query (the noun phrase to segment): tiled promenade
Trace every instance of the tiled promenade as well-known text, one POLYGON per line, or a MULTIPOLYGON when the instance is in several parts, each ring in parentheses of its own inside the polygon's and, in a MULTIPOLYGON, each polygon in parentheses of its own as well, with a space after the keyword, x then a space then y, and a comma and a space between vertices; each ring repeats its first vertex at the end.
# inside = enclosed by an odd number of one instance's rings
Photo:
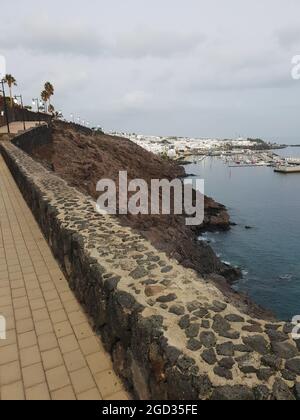
POLYGON ((7 340, 0 340, 0 400, 17 399, 37 400, 42 399, 91 399, 95 400, 106 399, 129 399, 119 380, 113 372, 110 358, 93 332, 84 313, 77 302, 50 250, 31 212, 27 206, 1 155, 0 156, 0 315, 6 317, 7 340))

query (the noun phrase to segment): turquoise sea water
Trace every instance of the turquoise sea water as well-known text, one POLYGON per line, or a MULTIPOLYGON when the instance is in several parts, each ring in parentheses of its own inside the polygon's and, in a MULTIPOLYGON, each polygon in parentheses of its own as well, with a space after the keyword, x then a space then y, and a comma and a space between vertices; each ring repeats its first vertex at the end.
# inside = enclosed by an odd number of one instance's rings
MULTIPOLYGON (((220 256, 222 260, 241 267, 244 273, 243 279, 239 280, 234 287, 249 294, 254 301, 271 310, 281 319, 290 319, 296 315, 300 315, 300 174, 285 175, 274 173, 273 168, 259 167, 230 168, 219 158, 207 158, 203 162, 186 166, 186 172, 205 178, 205 193, 227 206, 231 216, 232 221, 238 224, 229 232, 207 234, 203 236, 210 241, 211 245, 220 256), (252 226, 252 230, 246 230, 244 226, 252 226)), ((300 148, 289 148, 275 153, 287 156, 300 157, 300 148)))

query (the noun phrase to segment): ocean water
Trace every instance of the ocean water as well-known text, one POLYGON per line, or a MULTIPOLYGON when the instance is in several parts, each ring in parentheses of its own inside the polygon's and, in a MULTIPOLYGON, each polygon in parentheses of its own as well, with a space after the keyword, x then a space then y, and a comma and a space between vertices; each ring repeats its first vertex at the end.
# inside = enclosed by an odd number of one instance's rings
MULTIPOLYGON (((257 303, 273 311, 279 319, 289 320, 300 313, 300 173, 287 175, 274 173, 273 168, 261 167, 229 168, 220 158, 206 158, 204 161, 186 166, 186 172, 202 177, 205 181, 205 193, 228 207, 232 222, 238 223, 229 232, 205 234, 203 239, 208 241, 222 260, 242 268, 244 277, 233 286, 237 289, 247 293, 257 303), (247 230, 244 226, 251 226, 252 230, 247 230)), ((275 152, 285 156, 300 157, 300 148, 289 148, 275 152)))

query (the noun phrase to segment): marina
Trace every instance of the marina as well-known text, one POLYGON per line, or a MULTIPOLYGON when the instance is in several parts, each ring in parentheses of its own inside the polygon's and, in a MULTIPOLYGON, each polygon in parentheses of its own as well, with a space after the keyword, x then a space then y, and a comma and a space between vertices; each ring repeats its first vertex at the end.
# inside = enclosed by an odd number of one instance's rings
POLYGON ((279 150, 285 149, 285 146, 273 143, 268 143, 259 139, 248 139, 240 138, 228 140, 203 138, 171 137, 154 136, 120 133, 111 133, 126 137, 143 148, 166 159, 174 160, 184 165, 191 163, 198 163, 209 158, 217 158, 221 160, 230 168, 273 167, 275 172, 285 174, 300 173, 300 158, 296 157, 283 157, 278 154, 279 150))

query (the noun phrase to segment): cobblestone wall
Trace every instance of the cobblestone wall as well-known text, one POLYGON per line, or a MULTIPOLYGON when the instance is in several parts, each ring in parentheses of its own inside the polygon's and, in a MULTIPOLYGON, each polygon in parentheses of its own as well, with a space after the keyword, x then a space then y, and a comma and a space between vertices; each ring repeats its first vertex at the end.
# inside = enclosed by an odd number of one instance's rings
POLYGON ((122 226, 112 216, 100 216, 95 210, 95 203, 36 162, 11 143, 2 143, 1 148, 4 157, 26 200, 33 212, 64 271, 71 287, 89 315, 96 331, 100 334, 113 359, 115 369, 138 399, 155 399, 194 400, 199 399, 228 400, 291 400, 300 398, 300 341, 294 341, 291 336, 293 325, 281 322, 275 323, 251 318, 238 310, 209 282, 202 279, 194 271, 186 269, 153 248, 151 244, 130 229, 122 226))

